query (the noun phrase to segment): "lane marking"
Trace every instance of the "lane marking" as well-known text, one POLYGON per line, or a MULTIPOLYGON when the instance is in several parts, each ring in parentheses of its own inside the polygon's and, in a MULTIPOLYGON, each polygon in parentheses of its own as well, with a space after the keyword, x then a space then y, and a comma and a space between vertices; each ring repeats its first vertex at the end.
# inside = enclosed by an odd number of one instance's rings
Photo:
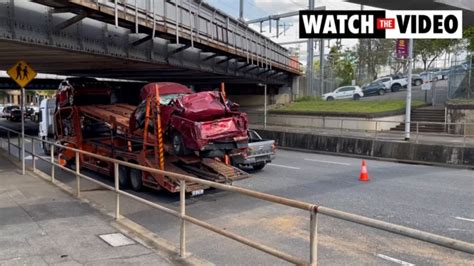
POLYGON ((296 167, 289 166, 276 164, 270 163, 267 165, 278 167, 290 169, 296 170, 300 170, 302 168, 296 167))
POLYGON ((461 217, 455 217, 455 219, 466 221, 474 222, 474 219, 470 219, 461 217))
POLYGON ((401 265, 408 266, 414 266, 415 264, 410 263, 394 258, 390 257, 386 255, 381 254, 377 254, 377 257, 379 257, 386 260, 397 263, 401 265))
POLYGON ((318 162, 331 164, 342 165, 346 166, 350 166, 352 164, 346 163, 337 162, 329 161, 322 160, 310 159, 306 158, 303 160, 307 161, 318 162))

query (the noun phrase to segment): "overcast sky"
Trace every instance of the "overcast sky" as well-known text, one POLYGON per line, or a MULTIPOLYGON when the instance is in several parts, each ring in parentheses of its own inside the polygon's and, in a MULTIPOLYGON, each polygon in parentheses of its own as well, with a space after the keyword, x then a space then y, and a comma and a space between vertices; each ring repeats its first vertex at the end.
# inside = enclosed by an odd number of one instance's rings
MULTIPOLYGON (((308 4, 308 0, 244 0, 244 17, 246 20, 259 18, 271 15, 306 9, 308 4)), ((271 35, 269 32, 268 23, 265 23, 263 27, 265 32, 264 34, 269 37, 273 37, 272 40, 279 43, 294 41, 299 40, 298 32, 299 26, 297 17, 293 17, 294 18, 281 19, 280 24, 288 25, 288 30, 278 38, 274 37, 276 31, 274 27, 271 35)), ((327 10, 360 10, 361 6, 356 4, 349 3, 341 0, 316 0, 315 6, 325 6, 327 10)), ((208 3, 235 17, 239 17, 239 0, 207 0, 208 3)), ((285 47, 299 47, 301 52, 300 60, 304 65, 306 62, 306 44, 298 44, 296 45, 286 45, 285 47)), ((341 42, 344 47, 353 47, 358 41, 354 39, 346 39, 341 42)), ((253 24, 254 29, 259 29, 259 24, 253 24)), ((364 6, 364 9, 371 10, 375 8, 364 6)), ((336 41, 332 40, 330 46, 336 41)), ((273 21, 273 26, 275 25, 275 21, 273 21)), ((317 56, 318 51, 315 52, 317 56)))

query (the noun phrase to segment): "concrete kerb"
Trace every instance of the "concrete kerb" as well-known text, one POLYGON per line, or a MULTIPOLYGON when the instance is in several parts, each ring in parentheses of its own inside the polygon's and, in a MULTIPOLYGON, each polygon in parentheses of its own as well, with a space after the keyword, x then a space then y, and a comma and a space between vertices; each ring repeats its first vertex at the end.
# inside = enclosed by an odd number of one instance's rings
MULTIPOLYGON (((82 194, 80 198, 76 198, 75 190, 66 184, 55 179, 54 184, 57 188, 70 195, 81 202, 85 203, 97 210, 102 214, 114 219, 110 224, 119 231, 146 247, 152 249, 159 255, 165 258, 175 265, 194 265, 198 266, 205 265, 216 265, 208 261, 196 257, 189 252, 188 251, 185 259, 180 258, 179 253, 179 248, 165 239, 160 237, 156 234, 142 226, 123 216, 119 219, 115 221, 115 213, 110 212, 100 205, 86 198, 82 194)), ((35 176, 50 185, 52 184, 50 176, 40 171, 35 171, 29 166, 26 167, 27 172, 35 176)), ((4 150, 0 149, 0 158, 7 160, 13 164, 18 168, 21 169, 21 162, 9 156, 5 156, 4 150)))

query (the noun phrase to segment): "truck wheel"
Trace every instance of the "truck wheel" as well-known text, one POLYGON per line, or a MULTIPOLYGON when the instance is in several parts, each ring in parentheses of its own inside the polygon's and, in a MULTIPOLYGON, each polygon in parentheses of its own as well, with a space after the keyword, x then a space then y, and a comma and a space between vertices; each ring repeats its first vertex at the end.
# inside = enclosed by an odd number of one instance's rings
POLYGON ((119 168, 119 185, 120 189, 125 189, 129 187, 130 183, 130 170, 129 168, 122 165, 120 165, 119 168))
POLYGON ((130 169, 130 178, 132 189, 137 192, 142 190, 143 188, 142 173, 140 170, 134 169, 130 169))
POLYGON ((420 86, 422 83, 422 81, 420 80, 416 80, 415 82, 415 86, 420 86))
POLYGON ((252 165, 253 169, 257 171, 261 170, 265 167, 266 163, 258 163, 254 165, 252 165))
POLYGON ((172 145, 174 154, 178 156, 182 156, 190 153, 188 149, 186 148, 184 144, 183 139, 180 133, 176 132, 175 131, 172 135, 172 145))

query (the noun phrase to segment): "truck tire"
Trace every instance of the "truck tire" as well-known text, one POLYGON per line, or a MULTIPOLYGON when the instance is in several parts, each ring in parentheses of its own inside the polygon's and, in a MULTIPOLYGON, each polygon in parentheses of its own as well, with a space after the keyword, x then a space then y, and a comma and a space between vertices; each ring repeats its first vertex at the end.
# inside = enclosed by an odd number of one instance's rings
POLYGON ((255 171, 257 171, 261 170, 265 167, 266 163, 258 163, 254 165, 252 165, 252 166, 255 171))
POLYGON ((415 86, 419 86, 423 83, 422 82, 421 80, 415 80, 415 86))
POLYGON ((130 185, 130 170, 128 167, 121 165, 119 167, 119 185, 120 189, 127 189, 130 185))
POLYGON ((131 186, 133 190, 138 192, 142 190, 143 188, 142 173, 140 170, 134 169, 130 169, 130 176, 131 186))
POLYGON ((175 155, 180 156, 186 155, 190 153, 190 151, 185 147, 183 139, 180 133, 176 132, 173 132, 172 137, 172 143, 173 151, 175 155))
POLYGON ((391 91, 394 92, 396 92, 400 90, 401 86, 400 84, 393 84, 391 87, 391 91))

